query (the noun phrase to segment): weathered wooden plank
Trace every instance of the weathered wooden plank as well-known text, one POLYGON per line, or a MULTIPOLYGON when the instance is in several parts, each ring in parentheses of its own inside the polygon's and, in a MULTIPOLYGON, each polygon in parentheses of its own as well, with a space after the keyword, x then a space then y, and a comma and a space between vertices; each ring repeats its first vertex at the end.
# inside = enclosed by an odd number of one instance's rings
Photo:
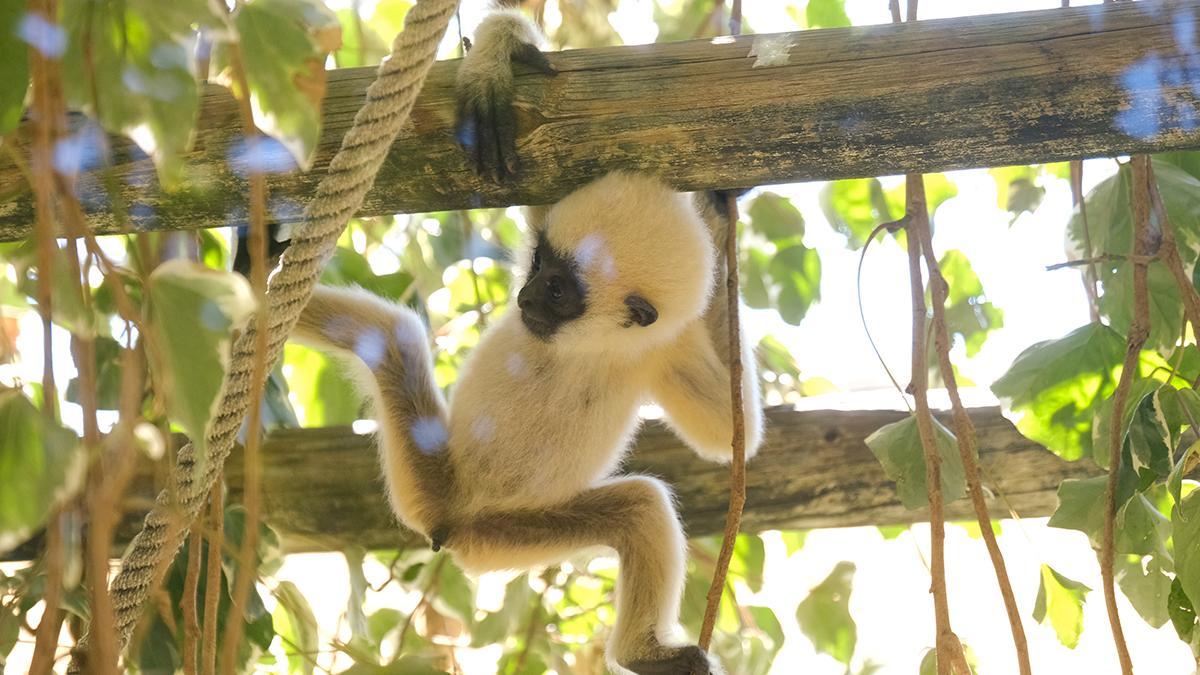
MULTIPOLYGON (((1200 127, 1196 126, 1200 0, 1150 1, 862 27, 643 46, 577 50, 552 55, 558 76, 519 75, 519 146, 525 172, 518 186, 496 187, 472 177, 451 136, 454 61, 437 63, 413 112, 410 133, 396 142, 360 214, 370 215, 551 202, 582 183, 614 168, 654 171, 686 190, 1002 165, 1200 147, 1200 127)), ((186 189, 169 197, 160 193, 152 165, 121 139, 113 139, 118 200, 128 206, 128 223, 114 215, 113 202, 96 170, 80 177, 78 191, 94 228, 101 232, 212 227, 242 222, 246 185, 229 164, 241 141, 235 106, 226 89, 210 86, 205 91, 186 189)), ((295 220, 358 109, 373 70, 361 67, 330 72, 319 155, 310 174, 279 173, 272 176, 271 213, 281 221, 295 220)), ((0 194, 19 193, 17 198, 0 205, 0 241, 21 238, 29 232, 33 209, 26 185, 7 156, 0 159, 0 194)))
MULTIPOLYGON (((747 503, 742 526, 747 531, 907 523, 927 519, 927 512, 905 510, 863 439, 879 427, 902 418, 904 413, 889 411, 799 411, 789 408, 770 408, 764 445, 747 470, 747 503)), ((275 432, 263 446, 262 500, 266 520, 278 530, 290 551, 339 550, 352 544, 376 549, 425 544, 421 538, 397 526, 386 503, 372 437, 352 433, 347 427, 275 432)), ((970 411, 979 435, 980 456, 987 488, 1008 502, 992 504, 994 518, 1009 517, 1008 503, 1022 516, 1049 516, 1056 504, 1056 491, 1061 480, 1101 474, 1092 462, 1068 463, 1020 435, 995 407, 970 411)), ((728 467, 699 459, 660 423, 648 423, 640 435, 625 471, 655 474, 673 485, 689 536, 711 535, 722 532, 728 495, 728 467)), ((135 483, 133 504, 148 504, 155 491, 150 473, 144 472, 135 483)), ((239 454, 226 466, 231 498, 240 500, 242 471, 239 454)), ((118 538, 121 545, 138 530, 144 512, 133 507, 121 525, 118 538)), ((968 502, 961 500, 946 505, 948 519, 974 519, 968 502)), ((35 546, 8 553, 9 558, 28 557, 35 546)))

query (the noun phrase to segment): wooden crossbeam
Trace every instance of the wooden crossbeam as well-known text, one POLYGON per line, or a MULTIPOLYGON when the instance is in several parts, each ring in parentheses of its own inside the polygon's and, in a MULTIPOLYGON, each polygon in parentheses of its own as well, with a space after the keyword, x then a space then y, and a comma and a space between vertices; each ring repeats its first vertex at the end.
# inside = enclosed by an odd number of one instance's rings
MULTIPOLYGON (((768 410, 765 439, 758 456, 747 465, 747 505, 743 519, 744 531, 899 524, 929 519, 927 512, 906 510, 863 440, 879 427, 902 418, 905 413, 890 411, 799 411, 782 406, 768 410)), ((372 437, 342 427, 275 432, 262 447, 262 499, 264 519, 277 529, 289 551, 341 550, 351 545, 377 549, 426 545, 422 538, 397 526, 387 504, 372 437)), ((1068 463, 1020 435, 995 407, 970 411, 977 430, 985 487, 1007 501, 991 504, 994 518, 1009 518, 1009 505, 1022 516, 1048 516, 1056 506, 1056 491, 1062 480, 1102 474, 1091 461, 1068 463)), ((728 498, 728 467, 700 459, 660 423, 647 423, 624 470, 656 475, 673 486, 689 536, 711 535, 722 531, 728 498)), ((148 466, 134 483, 130 509, 120 527, 117 542, 121 547, 138 530, 145 511, 136 506, 149 504, 157 490, 148 466)), ((240 500, 243 473, 240 454, 235 453, 226 468, 231 500, 240 500)), ((967 500, 947 504, 948 519, 975 519, 967 500)), ((32 544, 0 558, 25 559, 37 550, 32 544)))
MULTIPOLYGON (((615 169, 649 170, 688 190, 1005 165, 1200 147, 1200 125, 1196 124, 1200 0, 1148 1, 1073 8, 641 46, 573 50, 552 55, 558 76, 519 75, 519 149, 524 171, 518 184, 501 188, 473 177, 452 137, 454 60, 437 63, 413 112, 410 132, 397 140, 359 214, 364 216, 551 202, 588 180, 615 169)), ((225 88, 205 87, 195 146, 189 157, 187 186, 174 195, 160 193, 152 163, 122 139, 112 138, 116 192, 110 195, 98 170, 80 176, 77 189, 93 228, 102 233, 213 227, 243 222, 247 186, 227 162, 242 138, 234 102, 225 88)), ((330 71, 320 150, 312 172, 271 175, 271 212, 278 221, 295 221, 359 107, 373 69, 358 68, 330 71)), ((0 205, 0 241, 27 237, 33 220, 29 189, 10 157, 0 153, 0 193, 17 195, 0 205)), ((18 145, 28 142, 28 124, 18 134, 18 145)))

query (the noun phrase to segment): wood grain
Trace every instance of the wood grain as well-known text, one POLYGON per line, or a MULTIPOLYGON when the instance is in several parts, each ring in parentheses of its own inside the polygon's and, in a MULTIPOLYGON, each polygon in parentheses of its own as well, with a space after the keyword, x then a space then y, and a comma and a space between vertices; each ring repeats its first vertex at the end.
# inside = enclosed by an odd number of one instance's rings
MULTIPOLYGON (((902 418, 905 413, 890 411, 799 411, 784 407, 768 409, 765 441, 759 453, 747 466, 747 499, 742 531, 900 524, 928 520, 927 512, 906 510, 863 440, 879 427, 902 418)), ((352 545, 375 549, 426 545, 422 538, 397 526, 386 502, 372 437, 342 427, 275 432, 261 448, 263 517, 279 532, 288 551, 340 550, 352 545)), ((1056 490, 1063 479, 1102 475, 1091 461, 1068 463, 1020 435, 995 407, 969 411, 977 430, 984 488, 1007 499, 990 504, 995 518, 1009 517, 1009 503, 1022 517, 1047 516, 1056 508, 1056 490)), ((661 424, 651 422, 644 426, 624 471, 657 475, 673 486, 689 536, 714 535, 722 531, 728 497, 728 467, 701 460, 661 424)), ((144 509, 157 491, 148 466, 136 480, 130 510, 119 529, 118 543, 123 545, 139 528, 144 509)), ((227 466, 231 500, 240 500, 241 456, 236 451, 227 466)), ((947 504, 947 519, 974 520, 969 502, 961 500, 947 504)), ((37 547, 27 545, 0 558, 26 559, 37 547)))
MULTIPOLYGON (((1195 81, 1200 80, 1200 0, 1149 1, 1085 7, 642 46, 575 50, 551 55, 558 76, 519 75, 519 149, 524 171, 518 186, 497 187, 473 177, 452 137, 452 84, 458 61, 437 63, 414 110, 410 131, 397 140, 360 212, 362 216, 551 202, 583 183, 614 169, 649 170, 688 190, 1005 165, 1200 147, 1195 81), (771 45, 787 44, 782 61, 771 65, 761 54, 771 45)), ((241 142, 234 103, 225 88, 205 88, 185 189, 168 196, 159 190, 152 163, 122 139, 112 138, 116 200, 103 187, 102 172, 94 169, 80 176, 77 189, 93 226, 100 232, 199 228, 244 223, 246 185, 229 163, 241 142)), ((330 71, 319 154, 310 173, 283 172, 272 175, 271 212, 278 221, 295 221, 362 101, 372 68, 330 71)), ((27 236, 33 220, 28 188, 7 155, 0 155, 0 194, 17 194, 0 205, 0 241, 27 236)), ((29 134, 26 124, 17 136, 19 146, 29 134)))

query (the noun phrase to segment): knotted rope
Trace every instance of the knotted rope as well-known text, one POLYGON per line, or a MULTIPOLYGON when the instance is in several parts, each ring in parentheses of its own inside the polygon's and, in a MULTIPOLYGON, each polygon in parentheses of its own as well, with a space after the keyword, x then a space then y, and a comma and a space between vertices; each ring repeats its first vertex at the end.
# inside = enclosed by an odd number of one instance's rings
MULTIPOLYGON (((401 125, 407 120, 421 86, 436 57, 437 48, 457 7, 457 0, 419 0, 406 16, 404 30, 395 38, 389 58, 382 63, 361 107, 309 205, 277 272, 267 286, 269 322, 265 372, 271 371, 346 223, 360 207, 401 125)), ((174 487, 160 493, 139 534, 134 538, 110 587, 120 650, 126 647, 149 593, 157 586, 209 494, 232 449, 249 405, 251 392, 260 388, 251 382, 258 326, 252 322, 236 341, 219 397, 218 414, 209 422, 206 438, 207 457, 200 457, 191 443, 180 450, 174 473, 174 487)), ((79 673, 85 669, 86 636, 74 653, 68 672, 79 673)))

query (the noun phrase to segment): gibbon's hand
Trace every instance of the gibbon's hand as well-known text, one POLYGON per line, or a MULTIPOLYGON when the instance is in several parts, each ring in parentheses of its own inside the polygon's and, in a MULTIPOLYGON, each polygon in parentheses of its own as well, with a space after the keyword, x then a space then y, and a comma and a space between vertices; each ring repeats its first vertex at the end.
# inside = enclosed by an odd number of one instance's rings
POLYGON ((537 33, 530 23, 503 12, 488 18, 476 33, 477 41, 461 65, 456 83, 457 113, 455 139, 466 152, 469 165, 475 173, 496 183, 504 183, 514 179, 520 169, 516 149, 516 117, 514 105, 514 76, 516 72, 529 71, 552 75, 557 72, 545 55, 530 41, 537 33))

